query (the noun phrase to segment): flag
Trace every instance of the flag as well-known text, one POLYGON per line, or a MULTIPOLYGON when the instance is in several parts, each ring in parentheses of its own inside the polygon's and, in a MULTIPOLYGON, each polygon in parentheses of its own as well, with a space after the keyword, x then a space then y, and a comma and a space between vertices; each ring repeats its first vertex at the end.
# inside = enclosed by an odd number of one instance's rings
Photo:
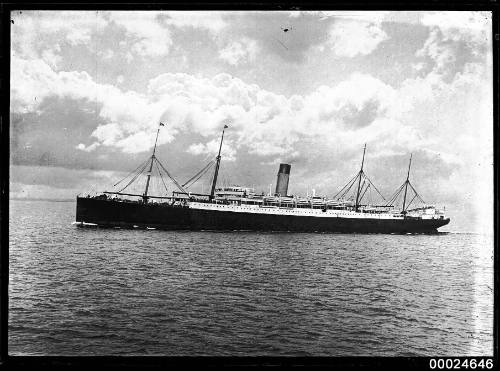
POLYGON ((165 125, 161 122, 160 121, 160 126, 164 126, 165 125))
POLYGON ((224 129, 227 128, 229 127, 226 125, 224 125, 224 129))

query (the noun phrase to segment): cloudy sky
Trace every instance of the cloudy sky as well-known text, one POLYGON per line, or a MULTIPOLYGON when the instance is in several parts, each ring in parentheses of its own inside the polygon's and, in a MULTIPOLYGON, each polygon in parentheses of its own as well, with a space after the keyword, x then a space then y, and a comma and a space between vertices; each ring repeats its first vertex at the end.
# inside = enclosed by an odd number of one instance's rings
POLYGON ((355 173, 360 166, 363 144, 367 142, 366 173, 385 196, 389 196, 405 179, 409 154, 413 153, 412 182, 426 202, 444 205, 452 220, 449 230, 480 231, 492 229, 492 73, 491 14, 487 12, 176 12, 74 12, 24 11, 12 13, 11 36, 11 158, 10 189, 12 198, 71 198, 92 188, 105 189, 145 160, 154 145, 154 136, 160 120, 168 124, 160 131, 158 157, 180 182, 185 181, 215 155, 222 126, 228 124, 221 168, 222 181, 267 190, 275 178, 279 162, 292 163, 290 193, 304 195, 314 187, 317 194, 333 196, 355 173))

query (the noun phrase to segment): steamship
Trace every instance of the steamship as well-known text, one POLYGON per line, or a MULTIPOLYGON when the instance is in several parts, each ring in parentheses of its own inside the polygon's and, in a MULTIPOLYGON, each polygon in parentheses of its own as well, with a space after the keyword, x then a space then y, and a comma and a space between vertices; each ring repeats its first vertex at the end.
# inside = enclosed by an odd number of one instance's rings
POLYGON ((74 223, 78 226, 175 230, 197 230, 201 231, 218 230, 359 233, 436 233, 439 228, 449 223, 450 219, 445 216, 444 210, 425 203, 410 182, 411 155, 406 179, 389 199, 385 199, 365 173, 364 167, 366 148, 365 144, 360 171, 331 199, 314 194, 303 197, 287 194, 291 168, 291 164, 280 164, 274 193, 256 193, 254 188, 238 186, 216 187, 221 159, 221 152, 226 124, 223 129, 217 156, 185 183, 180 184, 161 163, 155 155, 160 127, 165 125, 161 122, 157 132, 152 155, 133 172, 116 184, 121 186, 118 190, 77 195, 76 219, 74 223), (156 169, 164 185, 164 177, 172 180, 178 190, 162 196, 149 194, 152 170, 156 169), (210 171, 214 167, 210 193, 191 193, 189 187, 210 171), (146 177, 144 193, 125 192, 128 188, 141 174, 146 177), (376 204, 367 201, 366 193, 374 191, 384 200, 376 204), (396 204, 397 200, 402 200, 402 205, 396 204))

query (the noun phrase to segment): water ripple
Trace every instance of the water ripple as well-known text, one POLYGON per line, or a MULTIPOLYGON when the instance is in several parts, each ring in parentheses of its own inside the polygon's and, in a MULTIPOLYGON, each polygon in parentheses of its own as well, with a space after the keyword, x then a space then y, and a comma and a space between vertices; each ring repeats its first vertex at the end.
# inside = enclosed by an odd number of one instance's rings
POLYGON ((75 203, 12 201, 10 207, 9 353, 16 355, 202 355, 391 356, 492 355, 493 284, 492 242, 481 235, 452 234, 428 236, 259 233, 167 232, 157 231, 80 229, 71 225, 74 215, 75 203))

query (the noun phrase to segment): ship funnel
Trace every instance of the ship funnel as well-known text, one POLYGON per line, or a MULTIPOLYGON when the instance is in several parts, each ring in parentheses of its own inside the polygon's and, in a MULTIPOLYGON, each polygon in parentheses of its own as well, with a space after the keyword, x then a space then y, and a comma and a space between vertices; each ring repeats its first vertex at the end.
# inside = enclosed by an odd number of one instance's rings
POLYGON ((291 166, 290 164, 282 164, 284 163, 280 164, 279 170, 277 176, 277 180, 275 194, 278 195, 283 196, 287 196, 289 177, 291 166))

